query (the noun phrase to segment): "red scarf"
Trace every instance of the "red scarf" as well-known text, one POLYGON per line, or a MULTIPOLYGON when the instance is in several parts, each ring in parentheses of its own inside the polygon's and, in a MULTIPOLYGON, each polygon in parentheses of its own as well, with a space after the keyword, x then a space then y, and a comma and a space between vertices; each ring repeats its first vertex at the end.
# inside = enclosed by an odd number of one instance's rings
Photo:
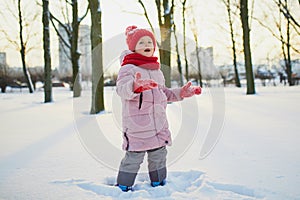
POLYGON ((158 58, 153 56, 154 57, 147 57, 137 53, 133 53, 125 56, 121 65, 122 66, 126 65, 127 64, 132 64, 138 66, 142 68, 153 70, 156 70, 160 68, 160 64, 157 62, 158 58))

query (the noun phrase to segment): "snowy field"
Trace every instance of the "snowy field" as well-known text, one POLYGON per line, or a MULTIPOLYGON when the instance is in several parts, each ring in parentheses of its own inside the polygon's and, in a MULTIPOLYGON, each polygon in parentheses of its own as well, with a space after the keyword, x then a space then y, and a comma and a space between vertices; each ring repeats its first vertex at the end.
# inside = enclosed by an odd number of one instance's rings
POLYGON ((257 95, 245 96, 245 88, 225 88, 223 94, 214 95, 213 89, 204 88, 203 95, 168 105, 168 116, 173 135, 174 144, 169 148, 167 185, 163 187, 152 188, 149 184, 145 161, 135 183, 135 191, 124 193, 117 188, 109 185, 115 184, 116 170, 123 155, 121 148, 120 115, 120 104, 113 88, 108 87, 105 92, 106 112, 96 115, 89 115, 90 103, 90 91, 83 91, 82 97, 75 99, 67 88, 53 88, 54 103, 43 104, 43 91, 38 91, 33 94, 16 90, 0 95, 0 199, 8 200, 83 199, 178 199, 221 199, 252 199, 285 200, 300 199, 300 87, 256 87, 257 95), (212 144, 218 143, 206 157, 201 154, 206 138, 212 138, 212 144))

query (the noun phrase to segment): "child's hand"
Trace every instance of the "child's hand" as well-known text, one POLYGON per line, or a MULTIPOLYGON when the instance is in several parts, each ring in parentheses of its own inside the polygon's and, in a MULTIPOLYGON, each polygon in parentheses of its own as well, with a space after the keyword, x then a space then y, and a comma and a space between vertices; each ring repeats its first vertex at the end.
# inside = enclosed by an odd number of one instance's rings
POLYGON ((135 78, 133 86, 134 88, 134 92, 136 93, 140 93, 146 90, 152 89, 158 86, 158 85, 155 81, 151 79, 147 79, 141 80, 141 75, 138 71, 135 75, 135 78))
POLYGON ((189 82, 187 84, 183 86, 181 90, 180 95, 182 98, 189 97, 190 97, 196 94, 196 95, 200 95, 202 90, 200 86, 191 86, 192 84, 193 83, 189 82))

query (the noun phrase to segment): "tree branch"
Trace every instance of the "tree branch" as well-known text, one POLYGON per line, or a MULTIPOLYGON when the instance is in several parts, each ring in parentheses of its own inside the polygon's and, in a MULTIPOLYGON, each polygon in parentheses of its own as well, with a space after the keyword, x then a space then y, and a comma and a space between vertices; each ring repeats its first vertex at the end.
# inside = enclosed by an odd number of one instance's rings
MULTIPOLYGON (((51 23, 53 26, 57 34, 64 44, 70 49, 71 49, 71 45, 66 41, 65 40, 58 30, 54 23, 53 19, 55 19, 51 13, 50 11, 50 19, 51 23)), ((60 22, 58 20, 58 23, 62 25, 65 29, 67 32, 68 30, 68 29, 64 27, 64 25, 60 22)), ((69 34, 68 35, 69 37, 69 34)))
MULTIPOLYGON (((272 29, 260 21, 261 20, 255 17, 252 18, 257 21, 260 25, 266 29, 277 39, 284 44, 287 45, 287 44, 286 40, 285 42, 282 36, 281 34, 281 36, 277 36, 273 31, 273 29, 272 29)), ((300 52, 299 50, 295 48, 291 45, 290 47, 295 51, 295 52, 300 53, 300 52)), ((279 24, 278 27, 280 27, 279 24)))
POLYGON ((67 0, 65 0, 66 3, 72 6, 73 6, 73 3, 71 1, 67 0))
POLYGON ((50 12, 49 11, 50 15, 50 19, 54 27, 55 27, 53 21, 53 19, 57 22, 64 28, 68 35, 71 35, 71 33, 68 26, 64 24, 59 20, 50 12))
POLYGON ((89 3, 84 14, 80 19, 79 17, 78 23, 80 24, 82 20, 86 17, 89 11, 89 6, 90 8, 89 3))
POLYGON ((159 0, 155 0, 156 2, 158 16, 159 26, 161 27, 163 23, 162 23, 161 8, 161 1, 159 0))
POLYGON ((154 30, 153 26, 149 18, 147 11, 143 2, 141 1, 143 0, 138 0, 138 1, 141 5, 143 9, 145 17, 146 17, 147 21, 150 26, 153 33, 155 33, 154 30))
MULTIPOLYGON (((288 6, 283 5, 281 1, 277 2, 278 1, 274 0, 275 4, 277 4, 280 10, 285 17, 291 19, 294 24, 299 28, 300 28, 300 25, 291 14, 289 11, 290 10, 286 7, 288 6)), ((300 1, 300 0, 297 0, 299 1, 300 1)))

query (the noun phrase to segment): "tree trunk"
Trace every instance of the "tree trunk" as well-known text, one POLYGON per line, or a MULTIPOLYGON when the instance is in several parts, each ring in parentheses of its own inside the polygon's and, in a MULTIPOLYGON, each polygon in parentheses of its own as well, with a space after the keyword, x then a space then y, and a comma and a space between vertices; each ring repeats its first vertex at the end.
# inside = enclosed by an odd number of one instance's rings
POLYGON ((203 87, 202 77, 201 66, 200 57, 199 52, 200 54, 199 50, 198 43, 197 35, 194 35, 196 44, 196 55, 198 70, 198 74, 200 87, 203 87))
POLYGON ((192 21, 191 22, 191 28, 193 35, 195 43, 195 48, 197 64, 198 72, 199 85, 202 87, 203 87, 202 76, 201 67, 200 54, 199 56, 200 50, 199 52, 200 48, 198 43, 198 39, 199 35, 198 32, 195 18, 193 17, 192 21))
POLYGON ((182 12, 183 28, 183 41, 184 53, 185 65, 186 81, 189 81, 189 69, 187 56, 186 43, 186 28, 185 13, 186 0, 184 0, 182 3, 183 8, 182 12))
MULTIPOLYGON (((291 59, 290 48, 291 50, 290 45, 291 47, 290 42, 290 16, 288 16, 290 15, 286 16, 287 22, 287 28, 286 26, 287 33, 286 31, 287 37, 286 35, 287 39, 286 45, 287 53, 286 69, 288 81, 290 86, 293 86, 294 84, 294 82, 292 76, 292 72, 291 59)), ((285 0, 285 7, 288 11, 288 5, 287 0, 285 0)))
POLYGON ((50 102, 52 102, 52 90, 51 71, 51 65, 50 46, 50 42, 49 21, 50 17, 49 8, 49 0, 43 0, 43 19, 42 17, 43 23, 43 31, 44 59, 44 101, 45 103, 50 102))
POLYGON ((238 70, 237 66, 236 49, 234 34, 233 25, 231 15, 231 4, 230 0, 227 0, 227 3, 223 2, 226 4, 228 15, 230 29, 232 45, 233 62, 235 75, 235 84, 237 87, 241 87, 241 85, 238 70))
POLYGON ((79 62, 80 54, 78 50, 78 34, 79 30, 78 11, 78 4, 77 0, 72 0, 72 7, 73 11, 72 13, 73 17, 72 22, 72 27, 71 46, 71 56, 72 60, 73 76, 72 83, 73 81, 73 97, 80 97, 82 88, 81 87, 81 78, 79 62))
POLYGON ((27 70, 25 58, 26 56, 26 47, 24 43, 23 36, 23 23, 21 7, 21 0, 18 0, 18 9, 19 19, 19 23, 20 33, 19 31, 20 42, 21 50, 20 50, 22 65, 23 71, 27 84, 28 88, 30 93, 33 93, 34 90, 29 71, 27 70))
POLYGON ((100 0, 89 0, 89 4, 90 8, 92 25, 91 24, 91 28, 92 60, 92 100, 91 109, 90 113, 93 114, 99 113, 105 109, 104 104, 104 81, 102 48, 102 22, 101 24, 102 13, 100 5, 100 0))
POLYGON ((161 0, 155 0, 157 8, 159 25, 160 27, 161 41, 161 45, 159 51, 160 55, 161 69, 163 72, 165 79, 165 83, 167 87, 171 87, 171 41, 172 21, 174 1, 175 0, 172 0, 172 4, 170 9, 168 0, 163 0, 163 11, 164 15, 162 17, 161 12, 161 0))
POLYGON ((246 70, 247 88, 247 94, 255 94, 254 75, 253 76, 252 61, 251 57, 250 40, 250 31, 248 23, 248 0, 240 0, 240 11, 242 26, 243 32, 243 36, 244 56, 246 70))
POLYGON ((173 24, 174 35, 175 39, 175 45, 177 57, 177 66, 179 74, 180 87, 181 85, 182 87, 184 83, 183 80, 182 68, 180 55, 179 50, 178 40, 176 30, 176 26, 177 25, 173 24))

